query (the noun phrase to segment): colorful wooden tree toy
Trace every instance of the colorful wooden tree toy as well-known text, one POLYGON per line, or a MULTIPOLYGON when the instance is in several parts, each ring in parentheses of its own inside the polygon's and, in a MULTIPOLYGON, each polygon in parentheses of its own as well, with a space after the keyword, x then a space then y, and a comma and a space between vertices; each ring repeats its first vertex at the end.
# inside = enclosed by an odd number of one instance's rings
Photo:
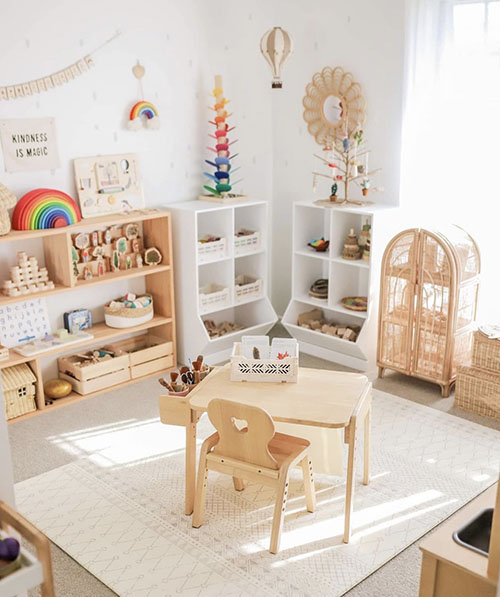
MULTIPOLYGON (((214 174, 204 172, 204 175, 210 179, 216 186, 204 185, 204 189, 208 191, 212 196, 221 199, 238 197, 231 192, 234 185, 241 181, 231 184, 230 175, 240 168, 233 169, 231 165, 231 160, 235 158, 237 154, 231 155, 229 149, 237 140, 229 142, 228 133, 234 129, 234 126, 230 128, 226 120, 232 115, 227 113, 226 106, 230 100, 226 99, 223 92, 221 75, 215 75, 215 88, 212 93, 215 99, 214 107, 208 107, 215 112, 214 121, 210 120, 209 123, 215 126, 215 134, 208 135, 215 140, 215 147, 206 147, 216 154, 215 161, 205 160, 207 163, 215 168, 214 174)), ((207 195, 200 197, 206 199, 207 195)))

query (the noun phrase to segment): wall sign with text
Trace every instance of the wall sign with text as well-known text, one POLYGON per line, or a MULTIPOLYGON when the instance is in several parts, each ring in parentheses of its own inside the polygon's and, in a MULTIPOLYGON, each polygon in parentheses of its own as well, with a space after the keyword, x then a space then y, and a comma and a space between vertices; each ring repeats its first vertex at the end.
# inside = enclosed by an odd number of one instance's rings
POLYGON ((39 118, 23 119, 0 119, 0 137, 3 152, 5 171, 12 172, 31 170, 51 170, 59 167, 59 159, 54 118, 39 118))

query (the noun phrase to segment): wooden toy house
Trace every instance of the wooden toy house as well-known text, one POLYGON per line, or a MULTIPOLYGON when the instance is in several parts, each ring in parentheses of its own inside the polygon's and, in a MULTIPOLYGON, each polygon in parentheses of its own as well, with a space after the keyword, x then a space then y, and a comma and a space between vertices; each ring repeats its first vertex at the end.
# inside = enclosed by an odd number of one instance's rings
POLYGON ((36 410, 35 395, 36 391, 35 386, 36 378, 30 367, 25 363, 5 368, 1 372, 7 419, 11 419, 36 410))

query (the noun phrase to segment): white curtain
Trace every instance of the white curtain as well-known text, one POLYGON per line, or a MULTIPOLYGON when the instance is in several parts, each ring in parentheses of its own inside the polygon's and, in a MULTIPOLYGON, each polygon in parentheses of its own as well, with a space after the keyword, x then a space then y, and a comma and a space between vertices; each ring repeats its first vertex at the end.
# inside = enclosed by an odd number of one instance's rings
POLYGON ((431 224, 442 219, 462 226, 473 236, 480 246, 482 262, 482 276, 477 320, 500 323, 500 0, 481 1, 447 0, 407 0, 406 96, 403 128, 401 201, 403 205, 416 212, 431 224))

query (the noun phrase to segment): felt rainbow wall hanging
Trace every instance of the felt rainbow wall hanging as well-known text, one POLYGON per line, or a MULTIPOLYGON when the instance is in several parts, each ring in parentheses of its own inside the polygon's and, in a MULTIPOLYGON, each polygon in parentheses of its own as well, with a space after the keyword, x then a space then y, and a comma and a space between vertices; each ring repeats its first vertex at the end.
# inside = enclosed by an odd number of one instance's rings
POLYGON ((127 125, 130 130, 139 130, 142 126, 144 121, 145 126, 150 129, 158 129, 160 126, 160 120, 158 112, 156 108, 152 103, 145 101, 138 101, 132 108, 130 112, 128 125, 127 125))
MULTIPOLYGON (((126 127, 130 130, 136 131, 142 128, 143 124, 147 129, 159 129, 160 125, 160 120, 158 112, 155 106, 151 103, 142 99, 133 105, 129 115, 129 120, 126 127)), ((138 60, 132 69, 134 77, 138 80, 138 87, 139 97, 144 98, 144 94, 142 84, 142 79, 145 74, 145 68, 138 60)))
POLYGON ((81 220, 81 215, 80 210, 76 202, 67 194, 59 190, 42 188, 32 190, 21 197, 14 209, 12 217, 12 227, 16 230, 33 230, 63 227, 77 222, 81 220))

